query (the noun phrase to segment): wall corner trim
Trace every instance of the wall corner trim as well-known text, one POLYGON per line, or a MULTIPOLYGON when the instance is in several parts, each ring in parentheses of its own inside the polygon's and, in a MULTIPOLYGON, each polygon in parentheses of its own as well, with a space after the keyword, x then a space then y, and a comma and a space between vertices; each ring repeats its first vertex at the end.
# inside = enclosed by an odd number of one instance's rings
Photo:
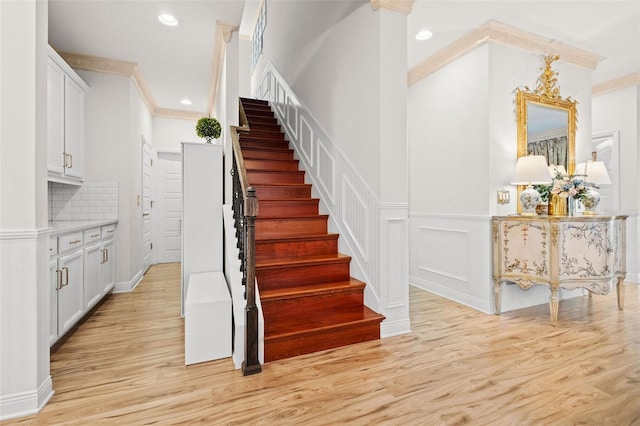
POLYGON ((490 20, 483 24, 432 55, 408 71, 408 84, 412 85, 462 56, 489 42, 506 45, 544 55, 559 55, 562 61, 593 70, 604 57, 592 53, 551 39, 510 26, 494 20, 490 20))

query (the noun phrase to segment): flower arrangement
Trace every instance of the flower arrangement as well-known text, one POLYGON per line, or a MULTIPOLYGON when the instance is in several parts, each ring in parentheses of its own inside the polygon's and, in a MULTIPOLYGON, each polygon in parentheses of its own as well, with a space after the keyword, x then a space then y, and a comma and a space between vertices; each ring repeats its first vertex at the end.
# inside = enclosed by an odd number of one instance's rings
POLYGON ((586 198, 589 188, 597 188, 593 183, 587 182, 584 178, 587 176, 577 174, 571 176, 557 172, 553 180, 551 191, 551 195, 557 195, 562 198, 571 198, 582 201, 586 198))

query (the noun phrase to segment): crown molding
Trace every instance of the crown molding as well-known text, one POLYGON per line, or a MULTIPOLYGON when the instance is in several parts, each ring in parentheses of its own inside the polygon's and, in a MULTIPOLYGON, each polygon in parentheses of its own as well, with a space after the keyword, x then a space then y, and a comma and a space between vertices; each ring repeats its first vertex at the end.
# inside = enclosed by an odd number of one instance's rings
POLYGON ((233 32, 238 30, 238 26, 227 23, 218 20, 216 23, 216 33, 213 52, 213 64, 210 77, 209 101, 207 111, 212 117, 215 112, 215 106, 217 98, 219 92, 220 80, 226 47, 226 45, 231 39, 233 32))
POLYGON ((414 67, 408 73, 408 84, 412 85, 462 56, 489 42, 506 45, 544 55, 559 55, 562 61, 590 69, 594 69, 603 57, 578 48, 501 23, 496 21, 490 20, 447 46, 414 67))
POLYGON ((406 15, 410 15, 415 0, 370 0, 371 6, 375 12, 381 8, 397 12, 406 15))
POLYGON ((151 91, 137 63, 113 59, 73 53, 67 52, 59 52, 60 56, 73 68, 78 69, 122 76, 130 78, 139 92, 147 108, 152 115, 165 118, 171 118, 189 120, 196 120, 207 114, 200 112, 161 108, 158 107, 151 91))
POLYGON ((193 111, 180 110, 161 108, 156 108, 153 115, 157 117, 163 118, 180 119, 185 120, 196 121, 207 114, 203 112, 193 111))
POLYGON ((608 93, 617 90, 633 86, 640 86, 640 72, 639 72, 597 84, 592 87, 592 96, 596 96, 608 93))

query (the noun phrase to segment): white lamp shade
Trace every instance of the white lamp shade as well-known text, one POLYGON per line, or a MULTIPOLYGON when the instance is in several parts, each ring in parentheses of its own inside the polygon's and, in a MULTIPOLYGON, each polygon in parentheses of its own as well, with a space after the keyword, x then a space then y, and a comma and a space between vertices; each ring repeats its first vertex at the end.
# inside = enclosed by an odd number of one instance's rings
POLYGON ((557 174, 564 176, 568 174, 564 166, 560 165, 551 165, 549 166, 549 170, 550 172, 552 177, 555 178, 557 174))
POLYGON ((551 183, 552 179, 551 174, 544 156, 536 155, 530 155, 528 156, 520 157, 517 162, 515 172, 511 182, 513 184, 525 185, 532 184, 546 184, 551 183))
POLYGON ((594 162, 580 163, 576 166, 576 174, 586 175, 585 181, 598 185, 602 185, 611 184, 611 180, 606 169, 605 164, 601 161, 592 161, 594 162))

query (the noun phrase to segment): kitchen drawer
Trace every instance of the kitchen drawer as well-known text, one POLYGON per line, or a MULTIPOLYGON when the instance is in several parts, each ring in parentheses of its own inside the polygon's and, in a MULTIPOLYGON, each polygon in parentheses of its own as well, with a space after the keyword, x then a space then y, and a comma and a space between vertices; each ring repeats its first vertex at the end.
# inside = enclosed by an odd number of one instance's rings
POLYGON ((72 249, 80 247, 83 245, 83 235, 82 231, 78 231, 80 232, 76 232, 59 236, 58 239, 58 249, 59 253, 63 253, 72 249))
POLYGON ((50 240, 49 248, 49 252, 50 256, 54 256, 58 254, 58 241, 57 237, 51 237, 50 240))
POLYGON ((106 225, 101 227, 102 240, 103 239, 113 238, 115 235, 116 224, 109 224, 111 225, 106 225))
POLYGON ((91 229, 85 230, 83 236, 84 240, 84 244, 88 244, 94 241, 99 241, 101 238, 101 230, 98 226, 97 228, 93 228, 91 229))

